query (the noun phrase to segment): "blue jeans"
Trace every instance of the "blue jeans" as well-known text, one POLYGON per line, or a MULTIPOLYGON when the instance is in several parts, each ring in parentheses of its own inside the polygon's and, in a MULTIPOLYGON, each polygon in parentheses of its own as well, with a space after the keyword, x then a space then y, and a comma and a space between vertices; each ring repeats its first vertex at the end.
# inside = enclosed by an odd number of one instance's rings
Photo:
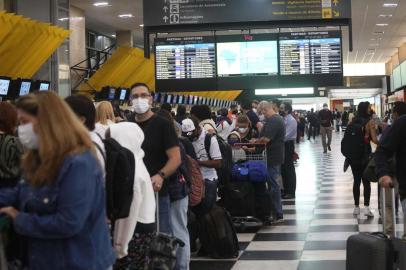
POLYGON ((170 199, 169 195, 165 196, 159 196, 159 218, 158 216, 159 222, 159 232, 165 233, 171 235, 172 235, 172 229, 170 217, 170 205, 171 207, 170 199))
POLYGON ((268 165, 268 170, 270 178, 269 181, 271 192, 272 201, 274 212, 276 218, 282 218, 283 216, 282 203, 281 192, 281 188, 278 184, 277 180, 281 173, 280 166, 281 165, 273 166, 268 165))
POLYGON ((176 265, 174 269, 177 270, 188 270, 190 261, 190 243, 189 234, 187 226, 188 221, 187 217, 188 205, 188 196, 184 197, 186 198, 172 202, 170 208, 170 215, 173 235, 177 238, 181 240, 185 243, 185 246, 178 248, 176 265))

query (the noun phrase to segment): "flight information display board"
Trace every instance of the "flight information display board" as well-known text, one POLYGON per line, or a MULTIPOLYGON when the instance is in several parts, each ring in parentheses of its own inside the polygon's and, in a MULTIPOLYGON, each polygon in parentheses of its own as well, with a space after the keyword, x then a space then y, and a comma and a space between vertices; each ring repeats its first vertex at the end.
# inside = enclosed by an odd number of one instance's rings
POLYGON ((155 56, 156 66, 156 77, 158 80, 173 79, 189 79, 212 78, 216 77, 216 67, 215 42, 209 38, 198 37, 194 38, 170 38, 162 40, 158 40, 156 44, 155 56))
POLYGON ((240 89, 283 88, 295 87, 299 85, 304 87, 339 86, 343 86, 343 73, 341 31, 319 31, 315 32, 284 33, 237 35, 225 35, 213 37, 190 37, 157 39, 155 43, 156 90, 164 92, 194 90, 240 89))
POLYGON ((245 36, 248 41, 236 42, 221 42, 217 43, 217 56, 218 76, 226 77, 231 76, 267 75, 278 75, 278 47, 277 40, 260 40, 256 35, 255 40, 249 41, 254 38, 253 36, 245 36))
POLYGON ((342 63, 341 40, 340 33, 337 31, 331 31, 327 32, 313 32, 285 33, 280 35, 280 41, 279 45, 280 49, 280 75, 317 74, 338 74, 342 73, 342 63))
POLYGON ((155 44, 155 58, 156 78, 157 86, 168 88, 176 87, 178 89, 186 89, 191 86, 191 81, 196 85, 201 84, 206 87, 215 87, 215 80, 217 75, 216 68, 216 60, 215 43, 213 37, 182 37, 180 38, 174 38, 156 39, 155 44))

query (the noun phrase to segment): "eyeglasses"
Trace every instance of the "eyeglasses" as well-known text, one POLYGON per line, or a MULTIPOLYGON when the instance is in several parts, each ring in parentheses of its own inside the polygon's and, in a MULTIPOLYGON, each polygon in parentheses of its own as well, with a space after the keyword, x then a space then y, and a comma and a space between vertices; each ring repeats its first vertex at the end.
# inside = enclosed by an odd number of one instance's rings
POLYGON ((134 99, 142 98, 145 99, 150 97, 152 96, 148 93, 143 93, 139 95, 137 94, 132 95, 131 98, 134 99))

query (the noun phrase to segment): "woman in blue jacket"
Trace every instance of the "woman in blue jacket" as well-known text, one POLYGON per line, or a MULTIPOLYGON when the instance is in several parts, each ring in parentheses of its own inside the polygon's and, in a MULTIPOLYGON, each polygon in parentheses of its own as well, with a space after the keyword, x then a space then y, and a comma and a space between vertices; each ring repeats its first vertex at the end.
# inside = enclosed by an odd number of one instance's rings
POLYGON ((18 131, 19 138, 26 151, 22 161, 23 179, 15 189, 0 189, 0 212, 8 215, 13 219, 16 232, 27 238, 29 270, 107 270, 114 264, 115 256, 110 242, 105 210, 105 197, 102 179, 102 172, 94 153, 92 142, 87 131, 68 107, 61 99, 51 92, 41 92, 20 98, 17 102, 18 113, 20 124, 18 131))

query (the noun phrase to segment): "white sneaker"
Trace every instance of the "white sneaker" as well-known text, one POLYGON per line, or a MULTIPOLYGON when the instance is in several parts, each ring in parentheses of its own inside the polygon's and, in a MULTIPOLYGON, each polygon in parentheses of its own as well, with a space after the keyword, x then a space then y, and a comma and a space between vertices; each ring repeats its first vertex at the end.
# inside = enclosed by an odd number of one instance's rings
POLYGON ((369 207, 365 207, 364 212, 365 212, 365 216, 370 217, 374 217, 374 214, 372 212, 369 207))
POLYGON ((359 215, 360 213, 360 209, 358 206, 354 208, 353 215, 359 215))

